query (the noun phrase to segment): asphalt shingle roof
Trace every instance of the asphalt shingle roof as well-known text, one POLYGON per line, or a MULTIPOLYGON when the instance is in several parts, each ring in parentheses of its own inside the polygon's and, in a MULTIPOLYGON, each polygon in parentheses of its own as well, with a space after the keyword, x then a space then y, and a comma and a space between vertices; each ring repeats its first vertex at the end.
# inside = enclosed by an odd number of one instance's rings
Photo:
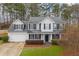
MULTIPOLYGON (((30 23, 37 23, 45 19, 45 17, 31 17, 29 20, 30 23)), ((55 23, 64 23, 64 21, 59 17, 50 17, 50 19, 55 21, 55 23)))
MULTIPOLYGON (((32 17, 28 20, 30 21, 21 21, 25 24, 32 23, 37 23, 45 19, 47 17, 32 17)), ((53 21, 54 19, 55 23, 64 23, 64 21, 59 17, 51 17, 49 18, 53 21)), ((41 33, 41 31, 37 31, 36 29, 36 31, 24 30, 24 32, 33 33, 41 33)), ((14 32, 14 29, 12 25, 11 25, 9 29, 9 31, 14 32)), ((18 31, 17 30, 17 32, 18 32, 18 31)))

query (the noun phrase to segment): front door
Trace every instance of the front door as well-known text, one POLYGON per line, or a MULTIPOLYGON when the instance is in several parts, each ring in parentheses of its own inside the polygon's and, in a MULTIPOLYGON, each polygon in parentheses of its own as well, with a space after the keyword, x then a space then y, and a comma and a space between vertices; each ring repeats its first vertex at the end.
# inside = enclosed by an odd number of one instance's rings
POLYGON ((45 36, 45 42, 48 42, 49 36, 47 33, 45 36))

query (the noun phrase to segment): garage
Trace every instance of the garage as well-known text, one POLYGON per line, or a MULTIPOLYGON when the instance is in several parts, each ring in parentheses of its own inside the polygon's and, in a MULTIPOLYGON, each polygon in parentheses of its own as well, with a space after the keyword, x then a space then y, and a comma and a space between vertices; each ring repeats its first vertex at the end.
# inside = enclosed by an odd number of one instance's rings
POLYGON ((28 40, 28 33, 20 32, 9 32, 8 34, 9 38, 9 42, 26 42, 24 41, 28 40))

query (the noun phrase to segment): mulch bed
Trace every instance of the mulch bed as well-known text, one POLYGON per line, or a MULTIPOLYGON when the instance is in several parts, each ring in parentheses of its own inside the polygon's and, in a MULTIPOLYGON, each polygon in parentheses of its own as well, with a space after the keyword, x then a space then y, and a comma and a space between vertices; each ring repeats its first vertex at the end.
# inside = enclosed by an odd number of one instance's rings
POLYGON ((75 51, 76 50, 64 50, 62 53, 62 55, 67 56, 79 56, 79 50, 75 51))

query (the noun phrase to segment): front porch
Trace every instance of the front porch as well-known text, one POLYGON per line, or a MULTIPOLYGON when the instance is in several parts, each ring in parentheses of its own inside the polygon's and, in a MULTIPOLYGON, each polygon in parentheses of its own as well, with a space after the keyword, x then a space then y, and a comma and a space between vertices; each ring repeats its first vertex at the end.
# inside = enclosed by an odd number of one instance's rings
POLYGON ((54 39, 58 39, 62 36, 59 34, 29 34, 29 40, 26 40, 26 42, 35 43, 36 41, 36 44, 40 43, 38 44, 42 43, 41 44, 49 42, 47 43, 51 43, 51 40, 54 39))

